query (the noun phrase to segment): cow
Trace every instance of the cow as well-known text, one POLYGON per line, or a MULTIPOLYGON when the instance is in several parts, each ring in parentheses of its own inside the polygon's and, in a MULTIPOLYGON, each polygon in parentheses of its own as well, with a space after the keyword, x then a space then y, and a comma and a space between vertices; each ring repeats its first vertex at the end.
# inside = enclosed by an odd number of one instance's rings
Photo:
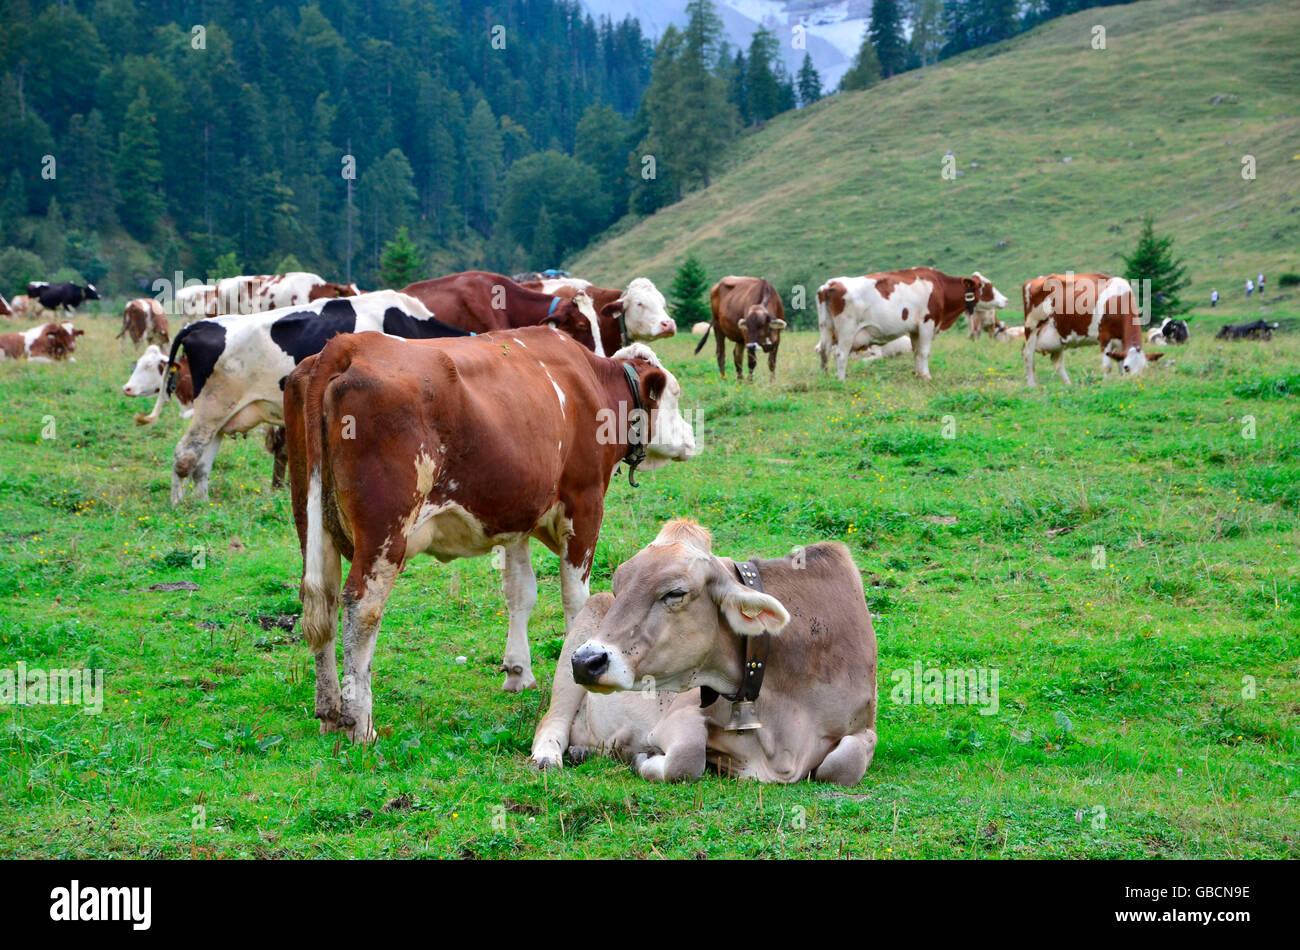
POLYGON ((53 311, 61 311, 65 314, 76 309, 83 301, 95 301, 101 299, 94 285, 89 283, 83 287, 71 282, 44 284, 38 282, 28 285, 28 297, 38 300, 43 308, 53 311))
MULTIPOLYGON (((760 348, 767 353, 770 379, 775 381, 775 368, 780 342, 781 331, 786 325, 783 303, 778 292, 768 281, 761 278, 732 275, 719 280, 710 290, 712 320, 710 327, 715 337, 717 362, 720 375, 725 381, 725 350, 727 340, 734 342, 734 360, 737 384, 743 381, 742 358, 747 351, 749 376, 751 383, 757 360, 757 353, 760 348)), ((697 355, 703 347, 708 337, 707 331, 694 349, 697 355)))
MULTIPOLYGON (((132 374, 122 388, 123 395, 130 397, 158 396, 162 392, 169 362, 168 354, 155 344, 150 344, 134 365, 132 374)), ((176 384, 173 391, 182 418, 190 418, 193 413, 194 389, 187 354, 182 353, 177 360, 176 384)))
POLYGON ((911 337, 916 375, 930 380, 929 356, 934 336, 953 325, 961 314, 973 315, 977 310, 996 310, 1007 306, 1007 299, 978 271, 969 276, 955 277, 926 266, 854 277, 839 277, 822 284, 817 293, 821 369, 826 373, 829 356, 834 354, 838 379, 845 381, 849 354, 871 344, 884 344, 904 335, 911 337))
POLYGON ((1025 337, 1025 327, 1022 325, 1005 325, 995 334, 994 341, 1004 343, 1018 340, 1023 341, 1025 337))
MULTIPOLYGON (((67 359, 75 349, 75 336, 70 324, 46 323, 24 331, 0 335, 0 359, 27 359, 33 362, 53 362, 67 359)), ((81 334, 85 331, 74 331, 81 334)))
POLYGON ((328 282, 318 275, 307 272, 290 272, 277 275, 243 275, 219 280, 216 285, 218 315, 261 313, 324 299, 359 295, 356 284, 342 285, 328 282))
POLYGON ((606 341, 614 343, 617 349, 618 332, 615 320, 602 321, 595 311, 591 298, 583 292, 570 295, 550 294, 520 286, 504 275, 480 271, 468 271, 439 278, 416 282, 400 291, 419 300, 441 320, 451 325, 476 333, 546 324, 564 331, 601 357, 614 351, 605 347, 606 341))
POLYGON ((997 315, 996 311, 978 308, 968 316, 968 339, 974 341, 984 334, 997 341, 1007 327, 997 315))
MULTIPOLYGON (((339 333, 380 331, 398 336, 419 338, 466 335, 463 331, 435 319, 417 300, 391 290, 348 298, 328 299, 253 315, 230 315, 196 321, 179 331, 172 342, 167 372, 170 376, 182 347, 188 355, 193 379, 194 414, 174 453, 171 498, 173 506, 183 500, 185 480, 193 480, 196 498, 207 501, 209 472, 223 436, 245 433, 260 424, 282 425, 282 382, 299 362, 320 350, 329 338, 339 333)), ((159 394, 152 413, 135 417, 138 425, 155 423, 172 387, 170 380, 159 394)))
POLYGON ((709 531, 691 520, 668 521, 653 542, 618 567, 612 578, 612 592, 592 596, 569 631, 556 668, 549 710, 535 730, 531 759, 540 768, 560 767, 566 750, 576 760, 601 749, 630 761, 641 778, 654 781, 696 780, 710 767, 722 774, 788 784, 808 778, 850 786, 859 784, 871 762, 877 741, 877 643, 858 568, 844 544, 823 542, 802 547, 794 557, 741 561, 715 555, 709 531))
POLYGON ((1185 321, 1167 317, 1165 317, 1159 327, 1154 327, 1147 332, 1147 342, 1157 345, 1176 344, 1186 343, 1189 338, 1188 326, 1185 321))
POLYGON ((8 302, 1 293, 0 295, 0 316, 12 316, 13 312, 8 302))
POLYGON ((1119 364, 1122 374, 1141 375, 1149 364, 1163 357, 1164 353, 1147 355, 1142 348, 1141 316, 1128 280, 1100 273, 1078 274, 1069 272, 1042 276, 1026 281, 1022 287, 1025 336, 1023 351, 1027 386, 1036 386, 1034 366, 1035 353, 1048 353, 1056 371, 1064 384, 1071 383, 1063 361, 1066 349, 1089 345, 1100 345, 1103 377, 1109 375, 1112 361, 1119 364))
POLYGON ((122 339, 128 334, 133 346, 138 347, 143 339, 149 345, 155 344, 164 345, 170 342, 168 321, 162 306, 156 299, 146 297, 132 299, 125 305, 121 330, 114 339, 122 339))
POLYGON ((662 294, 648 278, 635 278, 624 291, 594 286, 589 280, 566 277, 551 277, 525 282, 520 285, 543 293, 572 297, 583 291, 591 298, 595 310, 600 317, 604 349, 609 352, 637 340, 648 342, 676 334, 676 322, 668 315, 666 302, 662 294))
POLYGON ((173 309, 176 314, 183 317, 182 324, 187 324, 194 320, 218 316, 218 301, 216 285, 190 285, 176 291, 174 298, 173 309))
POLYGON ((495 553, 500 563, 509 616, 503 688, 514 693, 534 686, 526 627, 538 593, 529 555, 530 538, 537 538, 560 558, 561 595, 567 629, 588 598, 590 574, 609 484, 619 462, 651 469, 695 454, 693 431, 679 413, 680 387, 646 344, 635 343, 604 359, 553 328, 526 327, 469 338, 411 342, 373 334, 341 335, 292 373, 286 385, 285 406, 293 510, 304 562, 301 590, 302 630, 316 661, 316 706, 322 733, 343 729, 355 741, 373 741, 371 662, 383 610, 397 576, 413 556, 426 551, 442 561, 495 553), (340 694, 335 658, 342 555, 351 565, 342 589, 345 693, 340 694), (355 423, 349 434, 340 427, 346 417, 355 423))
POLYGON ((42 306, 38 300, 26 294, 15 295, 9 305, 14 319, 23 321, 32 320, 39 320, 47 322, 54 319, 56 315, 42 306))
POLYGON ((1269 323, 1261 319, 1251 323, 1236 325, 1224 325, 1216 335, 1216 339, 1255 339, 1270 340, 1272 336, 1272 331, 1281 325, 1277 323, 1269 323))

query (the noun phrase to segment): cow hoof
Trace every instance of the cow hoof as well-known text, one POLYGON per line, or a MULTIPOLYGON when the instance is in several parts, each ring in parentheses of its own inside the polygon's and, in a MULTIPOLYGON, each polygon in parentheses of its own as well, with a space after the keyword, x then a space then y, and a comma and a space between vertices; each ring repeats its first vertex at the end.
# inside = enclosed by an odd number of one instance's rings
POLYGON ((557 751, 549 750, 545 752, 537 752, 533 754, 532 761, 534 768, 539 770, 562 769, 562 758, 557 751))
POLYGON ((537 682, 531 671, 526 673, 513 671, 507 673, 501 689, 507 692, 518 693, 528 689, 536 688, 537 682))
POLYGON ((319 735, 325 735, 337 732, 342 731, 342 728, 336 719, 321 716, 320 719, 319 735))
POLYGON ((584 762, 591 756, 592 752, 591 748, 580 746, 570 746, 568 751, 571 762, 575 764, 580 764, 584 762))

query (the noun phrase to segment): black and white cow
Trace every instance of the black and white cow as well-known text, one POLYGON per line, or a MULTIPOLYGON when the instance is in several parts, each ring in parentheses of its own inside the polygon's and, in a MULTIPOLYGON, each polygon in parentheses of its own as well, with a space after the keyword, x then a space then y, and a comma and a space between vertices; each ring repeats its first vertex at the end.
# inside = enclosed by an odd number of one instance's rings
POLYGON ((1189 338, 1189 330, 1186 322, 1178 319, 1165 317, 1159 327, 1155 327, 1149 330, 1147 336, 1147 341, 1155 345, 1176 344, 1186 343, 1189 338))
POLYGON ((195 321, 182 329, 173 340, 167 367, 168 384, 159 394, 152 413, 135 418, 140 425, 155 423, 174 386, 173 377, 180 349, 184 347, 192 379, 194 413, 190 425, 175 449, 171 498, 173 505, 183 499, 185 478, 193 479, 196 498, 207 500, 209 472, 223 436, 246 432, 260 424, 283 425, 283 381, 298 363, 321 350, 329 339, 338 334, 371 331, 412 339, 473 335, 438 321, 420 301, 396 291, 381 291, 354 297, 317 300, 308 304, 244 316, 232 315, 195 321))
POLYGON ((66 313, 70 310, 74 310, 84 301, 101 299, 93 283, 82 287, 70 282, 52 284, 41 282, 32 282, 27 288, 29 297, 38 301, 45 308, 51 310, 62 310, 66 313))

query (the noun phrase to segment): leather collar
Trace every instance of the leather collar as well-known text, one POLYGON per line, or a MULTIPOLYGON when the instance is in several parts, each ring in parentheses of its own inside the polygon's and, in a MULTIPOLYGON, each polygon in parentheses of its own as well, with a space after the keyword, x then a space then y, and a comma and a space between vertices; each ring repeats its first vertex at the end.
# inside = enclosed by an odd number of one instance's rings
MULTIPOLYGON (((758 636, 747 636, 743 638, 745 642, 745 653, 742 669, 742 683, 739 691, 734 694, 721 694, 709 686, 701 686, 700 708, 708 708, 721 696, 731 702, 753 702, 759 695, 768 663, 771 635, 766 633, 758 636)), ((756 559, 743 562, 735 562, 735 568, 742 583, 754 590, 764 592, 756 559)))
POLYGON ((628 467, 629 484, 633 487, 640 487, 634 478, 636 467, 647 458, 645 443, 638 429, 643 424, 648 426, 649 421, 641 400, 639 375, 630 363, 623 361, 622 366, 632 398, 636 419, 630 412, 628 418, 628 449, 622 460, 628 467))

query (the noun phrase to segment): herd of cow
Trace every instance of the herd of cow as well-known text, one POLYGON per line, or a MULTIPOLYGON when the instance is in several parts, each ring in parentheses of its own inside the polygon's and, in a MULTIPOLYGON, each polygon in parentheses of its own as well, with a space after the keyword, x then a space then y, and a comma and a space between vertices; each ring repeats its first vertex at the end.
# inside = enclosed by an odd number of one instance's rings
MULTIPOLYGON (((852 785, 862 780, 876 746, 876 640, 857 569, 843 544, 814 544, 787 558, 740 561, 716 555, 707 529, 690 521, 670 521, 654 541, 615 571, 611 593, 590 595, 589 580, 608 488, 620 464, 630 476, 697 455, 694 431, 682 413, 680 384, 647 344, 677 332, 661 292, 643 277, 616 291, 573 278, 472 272, 369 293, 307 273, 238 277, 179 290, 168 304, 146 297, 127 302, 119 337, 147 345, 122 393, 157 398, 137 423, 152 424, 174 395, 189 424, 174 452, 171 501, 181 503, 187 480, 201 501, 221 439, 266 424, 278 480, 286 467, 302 558, 302 629, 316 664, 315 714, 323 732, 341 731, 357 742, 375 739, 370 667, 386 601, 409 558, 423 552, 442 560, 496 554, 508 609, 504 690, 534 687, 527 627, 538 593, 528 548, 534 537, 558 556, 566 636, 548 711, 536 730, 531 758, 543 768, 599 750, 626 758, 648 780, 694 779, 709 768, 780 783, 812 778, 852 785), (342 608, 343 680, 335 656, 342 608), (172 337, 168 312, 184 323, 172 337)), ((1024 283, 1024 327, 1007 327, 996 315, 1008 299, 978 272, 962 278, 918 268, 826 281, 816 292, 821 367, 845 379, 848 361, 913 352, 916 372, 927 380, 933 338, 966 314, 971 337, 1022 338, 1027 383, 1034 385, 1034 355, 1046 352, 1065 383, 1064 350, 1088 344, 1100 346, 1103 367, 1137 375, 1162 354, 1146 354, 1143 344, 1186 341, 1186 324, 1168 320, 1144 340, 1132 289, 1125 280, 1100 274, 1048 275, 1024 283)), ((726 342, 734 342, 737 380, 747 351, 750 378, 762 349, 773 377, 785 315, 779 292, 761 278, 729 276, 711 288, 712 322, 704 327, 697 354, 712 331, 724 378, 726 342)), ((79 329, 54 321, 0 339, 5 353, 52 360, 70 358, 79 329)), ((97 294, 93 286, 34 284, 3 311, 66 313, 97 294)))

